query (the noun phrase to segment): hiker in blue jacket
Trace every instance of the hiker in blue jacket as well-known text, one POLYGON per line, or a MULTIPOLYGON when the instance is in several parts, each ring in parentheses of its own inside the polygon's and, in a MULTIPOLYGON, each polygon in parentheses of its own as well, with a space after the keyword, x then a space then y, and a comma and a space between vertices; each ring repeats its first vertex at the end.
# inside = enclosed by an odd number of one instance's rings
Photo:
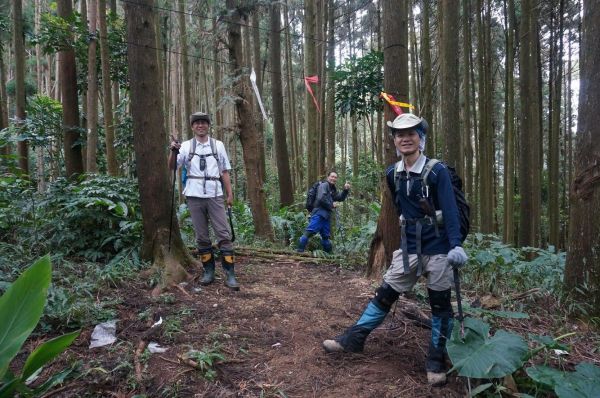
POLYGON ((347 181, 342 192, 337 193, 336 183, 338 176, 335 171, 331 171, 328 175, 327 180, 320 183, 318 187, 314 207, 312 211, 308 226, 302 236, 300 237, 297 249, 298 252, 304 252, 307 244, 312 235, 319 233, 321 237, 321 243, 324 251, 330 253, 332 250, 332 245, 330 239, 331 214, 337 206, 337 202, 341 202, 345 200, 349 192, 350 185, 347 181))
POLYGON ((467 256, 461 245, 461 237, 458 210, 448 169, 441 163, 434 163, 424 182, 422 176, 429 159, 423 153, 426 136, 426 121, 412 114, 402 114, 392 122, 388 122, 398 154, 403 159, 387 168, 386 177, 400 220, 402 240, 400 248, 394 252, 391 264, 383 278, 383 282, 357 322, 337 338, 323 341, 323 348, 328 352, 361 352, 368 334, 382 323, 398 295, 411 291, 421 274, 427 278, 427 286, 432 316, 432 329, 426 363, 428 384, 440 386, 446 383, 445 349, 446 340, 451 336, 453 313, 450 299, 453 280, 453 267, 459 267, 466 262, 467 256))

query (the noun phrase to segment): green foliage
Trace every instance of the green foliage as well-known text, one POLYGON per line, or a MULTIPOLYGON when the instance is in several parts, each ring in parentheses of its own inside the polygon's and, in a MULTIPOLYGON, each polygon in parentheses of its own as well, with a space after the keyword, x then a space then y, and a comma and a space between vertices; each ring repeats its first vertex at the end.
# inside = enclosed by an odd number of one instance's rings
POLYGON ((343 114, 357 115, 359 118, 367 116, 381 108, 382 102, 379 96, 383 88, 383 52, 372 51, 360 58, 353 56, 348 59, 341 65, 337 67, 334 73, 335 89, 335 104, 336 110, 343 114))
POLYGON ((545 366, 539 366, 531 367, 526 369, 527 374, 536 382, 552 388, 559 398, 594 398, 600 396, 600 368, 590 363, 581 363, 576 366, 575 372, 564 372, 545 366))
POLYGON ((499 329, 494 335, 490 337, 490 328, 485 322, 472 318, 466 318, 464 322, 465 332, 464 339, 460 337, 460 328, 454 328, 452 337, 447 346, 447 350, 454 366, 451 370, 457 370, 460 376, 476 378, 499 378, 510 374, 523 365, 523 358, 528 351, 528 346, 521 336, 499 329))
POLYGON ((40 44, 45 54, 52 54, 65 50, 74 49, 77 57, 87 62, 87 38, 89 34, 85 23, 80 14, 76 12, 66 18, 62 18, 56 15, 49 13, 41 13, 40 29, 38 35, 32 40, 32 44, 40 44))
POLYGON ((219 361, 224 361, 225 359, 224 355, 220 351, 220 345, 216 344, 210 348, 202 350, 198 350, 190 349, 184 356, 184 357, 193 361, 196 363, 196 367, 202 374, 204 378, 211 381, 214 380, 217 374, 214 365, 219 361))
POLYGON ((45 365, 63 352, 78 337, 80 330, 50 340, 37 347, 28 357, 25 362, 20 376, 15 376, 9 369, 9 365, 40 320, 46 301, 46 295, 50 284, 52 268, 50 258, 46 256, 37 261, 30 267, 11 285, 0 299, 0 380, 0 397, 11 397, 16 390, 23 396, 40 395, 64 379, 74 368, 67 369, 52 376, 38 388, 32 389, 25 384, 27 379, 35 375, 45 365))
POLYGON ((465 281, 480 290, 491 292, 501 295, 504 290, 511 291, 525 291, 534 286, 553 293, 561 293, 566 254, 562 252, 557 253, 553 247, 542 249, 528 247, 520 248, 515 248, 503 243, 495 236, 488 236, 478 233, 470 235, 466 245, 470 254, 470 259, 468 265, 469 272, 465 274, 465 281))
POLYGON ((53 141, 62 137, 62 104, 52 98, 42 95, 36 95, 29 99, 27 106, 27 117, 22 125, 13 124, 0 132, 0 141, 5 142, 11 141, 14 142, 28 140, 33 147, 49 147, 53 141))
POLYGON ((50 248, 57 253, 82 256, 90 260, 109 260, 122 251, 139 247, 142 227, 137 187, 134 180, 104 176, 89 176, 77 185, 62 178, 51 183, 47 192, 41 195, 36 194, 31 186, 19 192, 22 183, 14 179, 16 186, 10 186, 14 196, 4 199, 8 204, 6 212, 7 220, 4 228, 0 228, 0 235, 8 242, 16 242, 37 252, 49 251, 50 248))

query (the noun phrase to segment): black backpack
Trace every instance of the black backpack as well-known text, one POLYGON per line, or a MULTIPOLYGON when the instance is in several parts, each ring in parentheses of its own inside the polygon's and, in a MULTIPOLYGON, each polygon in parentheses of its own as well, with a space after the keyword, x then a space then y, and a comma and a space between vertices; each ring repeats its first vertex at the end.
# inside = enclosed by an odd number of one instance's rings
POLYGON ((307 192, 305 208, 311 213, 314 208, 317 195, 318 188, 322 181, 317 181, 309 188, 307 192))
POLYGON ((463 183, 461 179, 454 168, 437 159, 429 159, 422 171, 422 179, 427 186, 427 178, 436 163, 443 163, 448 170, 450 177, 458 209, 461 237, 461 241, 465 240, 469 232, 470 226, 470 206, 467 201, 463 189, 463 183))

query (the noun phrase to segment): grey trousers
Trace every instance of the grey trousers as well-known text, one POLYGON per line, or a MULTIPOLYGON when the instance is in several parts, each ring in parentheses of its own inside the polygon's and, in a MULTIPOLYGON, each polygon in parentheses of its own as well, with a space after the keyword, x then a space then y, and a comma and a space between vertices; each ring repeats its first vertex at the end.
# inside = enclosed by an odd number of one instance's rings
POLYGON ((197 246, 200 251, 210 249, 212 245, 209 234, 209 220, 210 220, 219 250, 233 252, 233 245, 231 241, 231 234, 228 223, 225 208, 223 196, 207 198, 186 197, 188 206, 195 232, 197 246))

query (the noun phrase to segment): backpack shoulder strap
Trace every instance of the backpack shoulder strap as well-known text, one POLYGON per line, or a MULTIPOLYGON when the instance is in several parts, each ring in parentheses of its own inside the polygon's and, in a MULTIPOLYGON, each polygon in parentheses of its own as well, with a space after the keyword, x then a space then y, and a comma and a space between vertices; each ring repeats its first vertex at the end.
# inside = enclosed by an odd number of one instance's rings
POLYGON ((196 147, 197 143, 195 138, 192 138, 192 146, 191 150, 188 155, 188 162, 191 162, 193 158, 196 154, 196 147))
POLYGON ((430 173, 435 165, 441 161, 437 159, 429 159, 423 169, 422 174, 422 179, 425 183, 427 186, 427 178, 430 173))
POLYGON ((217 161, 217 165, 219 173, 220 174, 222 173, 221 166, 219 162, 219 159, 218 154, 216 151, 216 141, 214 138, 210 137, 209 140, 210 145, 212 154, 216 161, 217 161))
POLYGON ((400 179, 399 170, 400 164, 402 161, 400 160, 394 164, 394 168, 393 173, 395 190, 396 192, 399 191, 400 187, 400 179))

